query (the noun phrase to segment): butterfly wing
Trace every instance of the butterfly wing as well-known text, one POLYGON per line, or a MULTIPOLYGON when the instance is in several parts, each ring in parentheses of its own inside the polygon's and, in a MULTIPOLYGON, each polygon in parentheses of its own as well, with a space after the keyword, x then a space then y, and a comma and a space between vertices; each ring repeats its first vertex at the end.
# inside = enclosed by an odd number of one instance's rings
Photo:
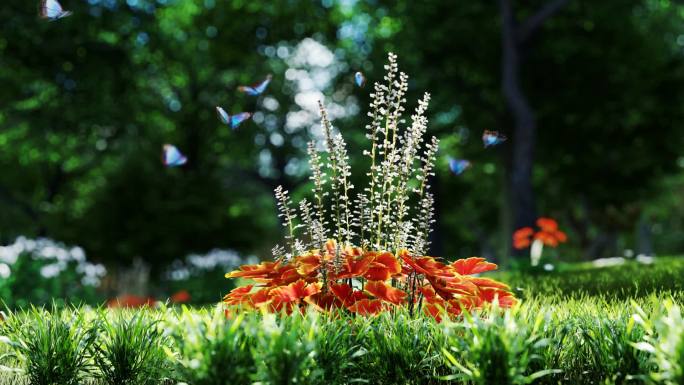
POLYGON ((175 167, 183 165, 187 162, 187 158, 174 146, 170 144, 165 144, 163 147, 163 163, 168 167, 175 167))
POLYGON ((482 137, 483 141, 485 147, 489 147, 497 145, 503 142, 507 139, 504 135, 502 135, 497 131, 493 131, 485 130, 482 137))
POLYGON ((449 158, 449 167, 452 172, 456 175, 461 175, 465 170, 469 168, 471 164, 470 161, 463 159, 459 159, 449 158))
POLYGON ((243 122, 248 119, 252 116, 252 113, 246 112, 243 112, 230 116, 230 124, 231 128, 235 129, 243 122))
POLYGON ((355 82, 358 87, 363 87, 365 84, 366 80, 364 75, 360 72, 356 72, 354 78, 355 78, 355 82))
POLYGON ((54 20, 68 16, 72 13, 71 12, 65 11, 61 5, 57 0, 41 0, 40 5, 40 17, 52 20, 54 20))
POLYGON ((268 86, 272 78, 272 75, 268 75, 263 81, 252 86, 252 88, 256 93, 258 95, 264 92, 265 90, 268 86))
POLYGON ((238 90, 251 96, 257 96, 264 92, 267 87, 272 79, 272 75, 268 75, 264 80, 255 84, 251 86, 238 86, 238 90))
POLYGON ((230 115, 221 107, 217 106, 216 108, 217 114, 221 122, 227 125, 229 125, 232 123, 230 122, 231 118, 230 115))

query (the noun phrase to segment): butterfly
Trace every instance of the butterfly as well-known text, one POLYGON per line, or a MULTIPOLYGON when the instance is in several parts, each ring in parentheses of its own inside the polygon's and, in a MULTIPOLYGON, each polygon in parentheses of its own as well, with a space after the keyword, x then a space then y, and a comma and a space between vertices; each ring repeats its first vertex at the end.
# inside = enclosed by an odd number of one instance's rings
POLYGON ((248 119, 253 115, 249 112, 244 112, 238 113, 234 115, 230 115, 221 107, 217 106, 216 109, 219 119, 225 124, 229 126, 233 129, 235 129, 244 121, 248 119))
POLYGON ((238 86, 238 90, 251 96, 258 96, 263 93, 269 84, 273 76, 269 74, 264 80, 251 86, 238 86))
POLYGON ((456 175, 460 175, 467 169, 471 166, 471 162, 467 160, 463 159, 456 159, 449 157, 448 162, 449 160, 449 167, 452 172, 456 175))
POLYGON ((51 21, 57 20, 71 15, 71 11, 65 11, 61 5, 57 0, 41 0, 39 4, 39 16, 44 19, 47 19, 51 21))
POLYGON ((362 87, 364 86, 366 82, 366 79, 362 72, 356 72, 354 76, 354 78, 355 82, 358 87, 362 87))
POLYGON ((506 136, 502 135, 497 131, 493 131, 485 130, 483 133, 482 138, 485 148, 497 145, 507 140, 506 136))
POLYGON ((162 158, 163 164, 168 167, 177 167, 183 165, 187 163, 187 157, 180 152, 174 145, 168 144, 163 144, 162 158))

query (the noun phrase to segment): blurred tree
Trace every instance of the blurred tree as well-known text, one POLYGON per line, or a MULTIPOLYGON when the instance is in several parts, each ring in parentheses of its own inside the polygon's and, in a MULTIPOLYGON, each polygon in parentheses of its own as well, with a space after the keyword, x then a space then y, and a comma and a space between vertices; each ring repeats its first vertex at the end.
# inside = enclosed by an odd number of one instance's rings
MULTIPOLYGON (((280 183, 299 195, 308 189, 301 150, 311 135, 306 123, 292 125, 289 121, 315 119, 315 100, 325 98, 337 118, 353 113, 355 97, 367 105, 367 91, 354 88, 349 74, 362 69, 371 82, 381 78, 387 50, 398 52, 402 69, 412 76, 408 99, 415 100, 425 89, 433 93, 431 133, 443 139, 440 166, 434 185, 437 193, 438 225, 434 252, 445 255, 493 254, 509 243, 511 226, 510 172, 515 154, 510 142, 483 152, 480 137, 483 129, 499 129, 510 136, 512 144, 535 143, 535 166, 531 175, 539 213, 554 216, 575 229, 570 240, 588 256, 609 254, 642 217, 658 211, 647 204, 657 187, 678 171, 676 160, 681 153, 684 87, 682 11, 677 3, 651 0, 605 1, 572 0, 527 41, 525 66, 519 69, 520 87, 536 114, 536 142, 520 141, 503 92, 501 7, 495 2, 325 1, 106 0, 62 1, 74 15, 54 22, 37 20, 35 3, 7 0, 0 11, 0 133, 0 243, 20 234, 47 236, 84 247, 91 258, 124 265, 139 256, 157 267, 193 251, 202 252, 218 247, 265 255, 279 236, 271 190, 280 183), (174 143, 190 157, 187 167, 166 170, 158 159, 162 143, 174 143), (220 124, 212 109, 220 104, 230 112, 255 111, 255 117, 234 131, 220 124), (260 80, 269 72, 275 77, 265 96, 256 99, 237 93, 234 87, 260 80), (475 166, 458 178, 447 173, 446 154, 471 159, 475 166), (297 58, 299 49, 311 51, 311 59, 297 58), (327 43, 334 51, 321 50, 318 42, 327 43)), ((351 155, 364 138, 365 115, 334 121, 351 143, 351 155)), ((515 20, 534 20, 551 0, 535 0, 515 5, 515 20)), ((364 157, 352 158, 354 168, 366 167, 364 157)))
POLYGON ((300 156, 293 137, 307 134, 283 131, 284 116, 291 107, 292 90, 283 77, 286 67, 278 47, 291 47, 309 35, 334 36, 335 29, 327 24, 325 7, 316 3, 275 3, 268 1, 230 1, 194 0, 154 1, 93 0, 88 2, 61 2, 74 15, 51 23, 37 19, 35 4, 11 0, 0 11, 4 21, 0 27, 0 101, 0 237, 6 241, 19 234, 45 235, 84 246, 91 258, 124 264, 139 256, 156 268, 190 252, 222 247, 252 252, 267 252, 278 234, 271 191, 278 184, 290 186, 303 177, 285 171, 292 158, 300 156), (239 94, 235 87, 262 79, 268 72, 276 75, 267 93, 272 111, 267 109, 234 131, 218 122, 213 108, 220 104, 230 112, 263 110, 262 99, 239 94), (190 158, 186 167, 166 170, 160 163, 161 145, 167 142, 176 144, 190 158))
MULTIPOLYGON (((561 12, 546 20, 543 33, 534 34, 535 49, 528 52, 525 66, 520 68, 521 84, 536 114, 538 129, 535 148, 537 159, 532 177, 538 197, 537 212, 559 218, 574 229, 571 239, 583 255, 591 257, 614 254, 617 236, 631 235, 644 203, 656 194, 654 187, 664 176, 677 171, 676 159, 681 154, 684 86, 681 6, 675 3, 648 0, 592 2, 577 0, 568 3, 561 12)), ((476 253, 490 249, 498 226, 503 224, 499 244, 510 244, 509 206, 506 170, 512 168, 513 150, 510 143, 483 151, 479 139, 483 129, 499 129, 515 138, 515 119, 507 113, 505 96, 501 93, 503 77, 497 65, 502 60, 501 21, 499 4, 488 2, 468 2, 448 3, 434 0, 414 4, 406 1, 357 4, 356 14, 365 14, 370 22, 366 45, 375 45, 370 61, 377 62, 387 49, 398 52, 406 72, 413 75, 411 91, 432 90, 432 133, 443 138, 442 154, 470 158, 476 166, 458 178, 449 175, 445 166, 440 177, 438 225, 449 241, 442 242, 446 254, 476 253)), ((519 4, 515 11, 517 20, 528 20, 550 2, 539 0, 519 4)))

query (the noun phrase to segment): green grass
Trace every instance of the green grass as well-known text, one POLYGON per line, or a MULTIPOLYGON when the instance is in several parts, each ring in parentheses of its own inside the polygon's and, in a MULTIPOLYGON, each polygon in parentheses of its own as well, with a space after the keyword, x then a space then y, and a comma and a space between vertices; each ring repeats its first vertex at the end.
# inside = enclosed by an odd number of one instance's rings
POLYGON ((0 364, 23 371, 19 378, 12 374, 0 375, 0 383, 65 384, 71 383, 116 384, 188 383, 201 385, 236 384, 402 384, 684 384, 684 292, 678 288, 683 278, 673 276, 684 264, 672 258, 649 266, 628 265, 600 269, 580 268, 530 277, 507 273, 513 287, 523 287, 524 300, 521 306, 511 311, 492 310, 441 323, 422 317, 410 317, 404 310, 371 318, 316 314, 284 316, 241 314, 226 320, 222 309, 165 308, 139 312, 92 309, 68 309, 52 312, 36 310, 13 314, 0 328, 4 343, 0 343, 0 364))
POLYGON ((170 363, 166 356, 166 351, 170 348, 169 337, 163 334, 160 324, 162 314, 150 314, 146 311, 140 311, 132 314, 120 312, 112 315, 100 311, 93 327, 98 336, 91 345, 90 354, 97 369, 96 375, 103 384, 110 385, 129 384, 152 385, 163 382, 169 373, 170 363))
POLYGON ((490 275, 507 283, 515 290, 518 297, 525 299, 530 299, 549 296, 559 296, 569 298, 578 298, 584 296, 606 296, 612 299, 627 299, 636 297, 647 296, 652 293, 667 292, 684 292, 684 257, 674 258, 658 258, 656 263, 647 265, 631 261, 619 266, 596 268, 591 263, 571 264, 562 264, 555 266, 555 271, 549 272, 538 271, 525 273, 521 272, 501 272, 490 275))

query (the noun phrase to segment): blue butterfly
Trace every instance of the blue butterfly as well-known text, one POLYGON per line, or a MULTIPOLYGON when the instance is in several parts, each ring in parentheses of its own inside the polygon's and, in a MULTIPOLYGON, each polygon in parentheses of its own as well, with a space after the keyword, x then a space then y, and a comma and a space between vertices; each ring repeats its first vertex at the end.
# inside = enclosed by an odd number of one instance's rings
POLYGON ((44 19, 47 19, 51 21, 57 20, 71 15, 71 11, 65 11, 61 5, 57 0, 41 0, 39 4, 39 16, 44 19))
POLYGON ((449 163, 449 167, 452 172, 456 175, 460 175, 467 169, 471 166, 471 162, 467 160, 463 159, 456 159, 449 157, 448 159, 449 163))
POLYGON ((258 96, 263 93, 269 84, 273 76, 269 74, 264 80, 251 86, 238 86, 238 90, 251 96, 258 96))
POLYGON ((230 115, 221 107, 217 106, 216 108, 217 114, 220 120, 225 124, 229 126, 233 129, 235 129, 243 122, 251 117, 252 113, 248 112, 244 112, 238 113, 234 115, 230 115))
POLYGON ((493 131, 485 130, 482 136, 483 143, 485 148, 497 145, 507 140, 506 136, 502 135, 497 131, 493 131))
POLYGON ((177 167, 183 165, 187 163, 187 157, 180 152, 174 145, 168 144, 163 144, 162 160, 164 165, 168 167, 177 167))
POLYGON ((362 72, 356 72, 354 76, 354 78, 355 82, 358 87, 362 87, 364 86, 366 82, 366 79, 362 72))

